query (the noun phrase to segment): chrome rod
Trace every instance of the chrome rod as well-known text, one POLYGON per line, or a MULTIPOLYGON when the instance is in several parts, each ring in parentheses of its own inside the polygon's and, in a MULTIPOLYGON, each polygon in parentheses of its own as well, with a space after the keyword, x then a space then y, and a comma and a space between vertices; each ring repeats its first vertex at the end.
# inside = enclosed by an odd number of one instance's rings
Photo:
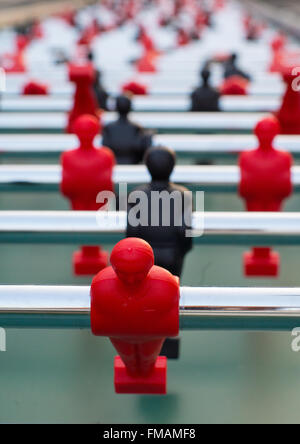
MULTIPOLYGON (((24 96, 14 97, 4 96, 0 103, 0 111, 5 112, 68 112, 72 106, 72 98, 38 97, 24 96)), ((225 112, 272 112, 277 110, 280 106, 281 101, 279 96, 274 98, 270 96, 237 96, 227 97, 220 98, 220 109, 225 112)), ((189 97, 177 97, 163 96, 155 97, 148 96, 144 97, 136 97, 133 101, 133 110, 137 112, 185 112, 189 111, 191 106, 189 97)))
MULTIPOLYGON (((252 131, 256 123, 266 115, 262 113, 164 113, 138 113, 132 112, 131 119, 146 128, 161 131, 201 131, 205 130, 218 131, 252 131)), ((0 131, 7 131, 11 130, 15 131, 44 132, 50 131, 59 132, 64 131, 67 125, 67 113, 8 113, 2 112, 0 115, 0 131)), ((109 112, 104 114, 102 121, 104 125, 115 120, 117 117, 116 113, 109 112)))
MULTIPOLYGON (((289 330, 300 325, 300 288, 203 288, 181 287, 180 292, 180 330, 213 330, 217 329, 228 330, 289 330)), ((5 328, 70 328, 77 329, 90 328, 90 287, 30 286, 0 286, 0 327, 5 328)))
MULTIPOLYGON (((80 244, 92 245, 102 243, 113 243, 125 236, 127 217, 126 212, 107 212, 39 211, 0 211, 0 243, 11 243, 80 244)), ((196 212, 193 216, 193 234, 197 243, 211 244, 244 245, 300 245, 300 213, 250 213, 210 212, 204 213, 196 212)))
MULTIPOLYGON (((209 157, 237 155, 241 152, 255 148, 258 144, 256 137, 252 135, 233 134, 229 135, 180 134, 160 134, 153 137, 153 145, 163 145, 171 148, 175 150, 178 156, 211 156, 209 157)), ((58 157, 63 151, 74 149, 78 147, 78 141, 75 135, 61 134, 48 134, 47 136, 35 134, 0 134, 0 156, 25 156, 40 157, 53 155, 58 157)), ((300 136, 294 135, 288 135, 286 136, 278 136, 275 141, 276 148, 288 151, 295 155, 300 155, 300 136)), ((97 137, 95 141, 96 146, 101 146, 102 142, 101 137, 97 137)))
MULTIPOLYGON (((61 180, 62 171, 60 166, 46 165, 0 165, 0 189, 8 191, 21 190, 25 191, 53 190, 57 191, 61 180)), ((200 190, 225 191, 236 191, 240 180, 240 169, 236 166, 193 166, 177 165, 171 178, 173 182, 184 184, 190 187, 196 187, 200 190)), ((141 165, 139 166, 116 166, 114 170, 113 179, 115 184, 126 184, 131 187, 146 183, 151 180, 150 174, 145 166, 141 165)), ((292 169, 292 180, 296 191, 300 189, 300 167, 295 165, 292 169)))
MULTIPOLYGON (((168 84, 162 85, 151 85, 148 89, 148 93, 149 97, 171 96, 184 97, 188 96, 198 83, 198 80, 186 86, 179 82, 173 85, 168 84)), ((285 86, 280 84, 276 85, 272 85, 259 83, 249 85, 248 94, 250 96, 267 96, 274 99, 280 100, 285 91, 285 86)), ((63 97, 69 99, 74 95, 74 86, 71 84, 61 84, 61 82, 56 82, 56 85, 50 86, 50 97, 57 98, 61 98, 63 97)), ((22 89, 23 85, 16 84, 14 85, 10 85, 3 95, 4 98, 19 97, 22 93, 22 89)), ((110 84, 107 90, 110 95, 116 96, 120 93, 121 85, 120 83, 116 82, 115 86, 110 84)))

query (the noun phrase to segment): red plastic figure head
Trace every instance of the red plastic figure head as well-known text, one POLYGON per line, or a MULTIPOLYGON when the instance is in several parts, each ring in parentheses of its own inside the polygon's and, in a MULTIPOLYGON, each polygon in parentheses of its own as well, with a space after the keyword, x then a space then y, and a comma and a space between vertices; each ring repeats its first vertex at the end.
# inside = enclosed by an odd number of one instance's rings
POLYGON ((247 80, 240 76, 232 76, 225 80, 220 89, 221 95, 247 95, 247 90, 249 83, 247 80))
POLYGON ((87 147, 92 147, 94 138, 99 134, 100 130, 100 124, 96 117, 87 114, 81 116, 77 118, 73 126, 73 130, 76 135, 81 143, 82 146, 87 147))
POLYGON ((18 35, 16 39, 16 47, 18 52, 24 51, 28 45, 29 41, 27 37, 22 35, 18 35))
POLYGON ((131 93, 135 95, 147 95, 147 87, 144 85, 140 83, 135 81, 131 81, 123 85, 122 90, 123 93, 131 93))
POLYGON ((280 134, 280 124, 278 120, 275 116, 270 116, 261 120, 256 126, 254 131, 260 143, 260 147, 272 147, 273 140, 274 140, 276 136, 280 134))
POLYGON ((49 94, 48 87, 45 85, 41 83, 34 81, 28 81, 30 82, 26 83, 23 89, 23 95, 47 95, 49 94))
POLYGON ((154 263, 154 256, 153 251, 150 245, 142 239, 132 238, 127 238, 118 243, 113 250, 111 256, 111 263, 113 268, 119 279, 128 285, 137 285, 143 281, 147 276, 154 263))

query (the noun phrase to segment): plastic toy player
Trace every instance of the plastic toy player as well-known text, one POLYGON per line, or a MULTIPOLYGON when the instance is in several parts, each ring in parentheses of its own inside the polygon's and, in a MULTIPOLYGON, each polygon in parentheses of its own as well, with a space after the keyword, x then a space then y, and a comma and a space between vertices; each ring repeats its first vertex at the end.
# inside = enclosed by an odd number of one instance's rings
POLYGON ((129 120, 128 115, 131 111, 132 103, 128 97, 124 96, 119 96, 116 100, 116 109, 119 115, 119 117, 117 121, 107 124, 103 130, 103 145, 109 147, 114 153, 117 159, 117 163, 120 164, 130 165, 137 164, 141 162, 147 149, 152 145, 152 134, 144 130, 143 128, 129 120))
MULTIPOLYGON (((164 268, 174 275, 181 277, 185 256, 192 248, 192 238, 186 235, 188 230, 191 230, 192 222, 192 197, 186 188, 177 185, 170 182, 170 178, 176 163, 176 156, 174 151, 164 147, 156 147, 148 150, 145 157, 145 162, 152 179, 151 183, 147 184, 136 189, 134 192, 141 191, 147 196, 148 200, 147 210, 148 218, 146 226, 141 224, 137 225, 131 223, 131 219, 128 215, 126 236, 141 238, 147 241, 153 249, 155 258, 155 264, 164 268), (163 193, 170 199, 166 204, 160 203, 157 209, 154 209, 156 204, 151 200, 154 193, 163 193), (173 205, 171 195, 178 198, 179 206, 173 205), (152 211, 157 217, 158 223, 154 224, 152 217, 152 211), (164 220, 171 220, 167 228, 163 223, 164 220)), ((178 339, 169 339, 165 341, 162 353, 170 359, 179 359, 179 353, 180 343, 178 339)), ((129 216, 132 206, 128 204, 129 216)))
POLYGON ((293 68, 287 68, 285 73, 283 73, 283 78, 286 85, 286 91, 283 97, 282 104, 280 110, 276 114, 281 126, 281 134, 300 134, 300 103, 299 78, 299 73, 298 69, 293 71, 293 68), (295 74, 291 73, 295 72, 295 74))
POLYGON ((238 55, 234 53, 225 61, 224 66, 224 79, 227 79, 233 76, 236 76, 241 77, 249 81, 251 80, 251 77, 246 73, 239 68, 238 68, 236 62, 237 64, 238 55))
MULTIPOLYGON (((148 150, 145 156, 145 162, 152 179, 150 183, 136 188, 133 193, 137 191, 143 191, 148 198, 147 217, 147 224, 132 224, 128 216, 126 237, 132 237, 141 238, 145 240, 150 244, 154 251, 155 259, 155 264, 166 269, 176 276, 181 277, 185 255, 192 249, 192 238, 186 236, 187 230, 191 230, 192 222, 192 197, 187 188, 174 184, 170 181, 170 177, 174 169, 176 162, 176 156, 174 151, 165 147, 153 147, 148 150), (175 197, 177 192, 180 205, 178 207, 170 202, 169 205, 160 205, 155 213, 157 217, 157 224, 152 219, 153 208, 155 204, 151 196, 155 193, 167 193, 175 197), (168 220, 168 214, 170 223, 167 228, 162 221, 168 220)), ((128 204, 129 216, 132 205, 128 204)))
POLYGON ((202 85, 193 92, 191 96, 191 111, 196 112, 216 112, 220 111, 219 105, 220 93, 213 87, 209 83, 210 75, 211 73, 207 68, 201 71, 202 85))
POLYGON ((24 54, 27 47, 29 43, 29 39, 24 35, 21 34, 16 36, 16 48, 14 53, 10 54, 4 54, 1 58, 1 63, 6 73, 25 73, 27 70, 25 62, 25 58, 24 54))
POLYGON ((30 81, 26 83, 23 88, 22 94, 27 96, 28 95, 49 95, 49 91, 48 86, 39 82, 35 81, 30 81))
POLYGON ((69 64, 69 80, 76 84, 76 91, 75 91, 73 107, 69 115, 68 125, 67 130, 68 133, 74 133, 73 125, 77 118, 82 115, 87 114, 97 117, 99 119, 96 99, 93 87, 95 80, 95 71, 91 63, 87 63, 83 65, 79 65, 69 64))
MULTIPOLYGON (((80 142, 79 148, 71 151, 66 152, 61 156, 62 172, 61 192, 71 201, 72 209, 76 211, 98 211, 103 205, 96 202, 97 194, 102 191, 113 191, 112 173, 115 162, 114 154, 107 148, 97 149, 93 143, 95 137, 99 132, 100 124, 94 116, 84 115, 77 119, 74 125, 74 131, 80 142)), ((102 251, 99 247, 85 246, 80 251, 75 253, 73 259, 73 264, 75 275, 94 275, 100 270, 107 266, 107 253, 102 251)))
MULTIPOLYGON (((259 141, 259 148, 248 152, 244 152, 240 157, 239 163, 241 171, 241 180, 239 190, 240 195, 246 202, 247 210, 261 212, 265 211, 276 212, 281 210, 283 201, 292 193, 291 167, 293 162, 292 157, 289 153, 276 150, 273 145, 274 138, 280 133, 280 126, 278 121, 275 117, 271 116, 264 119, 258 123, 255 129, 255 133, 259 141)), ((255 248, 250 252, 245 253, 244 258, 244 267, 246 276, 274 277, 278 276, 279 272, 280 258, 278 253, 272 251, 271 248, 266 247, 264 248, 255 248)))
POLYGON ((110 258, 112 266, 103 270, 94 278, 91 288, 91 330, 97 336, 108 336, 119 355, 115 360, 115 373, 114 380, 116 393, 139 394, 165 394, 167 379, 167 361, 165 357, 158 357, 166 337, 178 336, 179 330, 179 299, 180 295, 179 280, 167 271, 154 265, 154 257, 152 249, 148 243, 140 239, 128 238, 118 243, 113 250, 110 258))

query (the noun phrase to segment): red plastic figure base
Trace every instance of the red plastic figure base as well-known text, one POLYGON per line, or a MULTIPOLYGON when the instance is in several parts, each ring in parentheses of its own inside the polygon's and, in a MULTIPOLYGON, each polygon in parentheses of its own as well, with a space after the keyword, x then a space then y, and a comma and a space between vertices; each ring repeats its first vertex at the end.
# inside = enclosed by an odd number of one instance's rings
POLYGON ((116 356, 114 364, 114 384, 116 393, 121 394, 157 394, 164 395, 167 391, 167 361, 166 357, 158 357, 151 373, 148 377, 138 376, 134 377, 130 376, 124 364, 119 356, 116 356))
POLYGON ((73 267, 75 275, 80 276, 93 276, 103 269, 108 266, 108 253, 104 251, 99 247, 92 247, 84 247, 79 251, 75 252, 73 256, 73 267))
POLYGON ((251 252, 244 253, 244 271, 246 277, 278 277, 279 273, 280 263, 280 255, 276 252, 272 252, 271 248, 265 247, 267 248, 253 248, 251 252))

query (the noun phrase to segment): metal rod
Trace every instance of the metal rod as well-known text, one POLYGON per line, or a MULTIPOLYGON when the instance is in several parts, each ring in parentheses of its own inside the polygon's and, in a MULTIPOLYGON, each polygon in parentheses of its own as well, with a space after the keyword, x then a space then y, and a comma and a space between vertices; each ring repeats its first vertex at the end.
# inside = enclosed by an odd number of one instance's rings
MULTIPOLYGON (((224 134, 220 135, 212 134, 207 135, 203 134, 159 134, 153 136, 153 145, 162 145, 174 149, 179 157, 185 156, 192 157, 196 156, 215 157, 222 157, 236 156, 241 152, 255 148, 258 144, 256 137, 250 134, 244 135, 224 134)), ((48 134, 47 136, 35 134, 0 134, 0 156, 17 157, 38 157, 59 156, 63 151, 74 149, 78 147, 78 141, 76 135, 62 134, 48 134)), ((294 135, 285 135, 276 137, 275 144, 276 148, 290 152, 295 156, 300 156, 300 136, 294 135)), ((98 146, 102 145, 101 137, 97 137, 94 143, 98 146)))
MULTIPOLYGON (((152 97, 169 96, 185 97, 189 95, 194 88, 197 82, 186 86, 180 85, 178 84, 173 86, 167 85, 152 85, 149 89, 148 96, 152 97)), ((268 96, 280 100, 285 91, 285 86, 283 85, 253 84, 249 86, 248 92, 248 96, 268 96)), ((59 81, 57 84, 50 87, 50 96, 54 98, 62 98, 60 97, 68 98, 72 97, 74 93, 74 86, 71 84, 65 84, 61 85, 59 81)), ((22 85, 11 85, 8 90, 1 96, 5 98, 20 96, 22 92, 23 83, 22 85)), ((108 93, 113 96, 120 94, 121 84, 116 84, 115 86, 111 85, 107 89, 108 93)))
MULTIPOLYGON (((113 243, 123 238, 126 230, 127 216, 125 212, 106 212, 40 211, 0 211, 0 243, 18 243, 73 244, 96 245, 102 243, 113 243)), ((300 213, 251 213, 209 212, 205 213, 195 212, 193 216, 193 232, 196 243, 224 245, 255 245, 259 246, 272 245, 300 245, 300 213)))
MULTIPOLYGON (((164 132, 175 132, 182 131, 193 132, 210 131, 251 132, 256 123, 263 118, 266 114, 258 113, 160 113, 133 113, 131 115, 132 120, 146 128, 164 132)), ((0 113, 0 131, 8 131, 47 132, 60 132, 64 131, 67 125, 67 114, 63 113, 6 113, 0 113)), ((108 113, 103 114, 103 125, 113 121, 117 118, 116 113, 108 113)))
MULTIPOLYGON (((73 101, 71 97, 67 98, 40 97, 20 96, 16 98, 5 96, 0 103, 0 110, 3 112, 67 112, 71 109, 73 101)), ((231 97, 222 97, 220 100, 220 107, 223 112, 273 112, 279 108, 281 102, 280 97, 262 96, 233 96, 231 97)), ((168 97, 170 96, 150 97, 137 97, 133 99, 133 110, 137 112, 186 112, 190 110, 190 101, 189 97, 168 97)))
MULTIPOLYGON (((60 166, 46 165, 0 165, 0 190, 7 191, 58 191, 62 173, 60 166)), ((191 188, 200 190, 209 191, 236 192, 240 179, 240 170, 238 166, 193 166, 177 165, 171 178, 173 182, 185 184, 191 188)), ((149 182, 151 178, 146 166, 141 165, 139 166, 115 166, 113 178, 115 184, 126 183, 130 188, 142 184, 149 182)), ((300 191, 300 167, 295 165, 292 169, 292 178, 295 190, 300 191)))
MULTIPOLYGON (((300 288, 200 288, 182 287, 180 291, 180 330, 187 330, 286 330, 290 330, 300 325, 300 288)), ((5 328, 61 328, 86 329, 90 328, 90 287, 30 286, 0 286, 0 327, 5 328)))

